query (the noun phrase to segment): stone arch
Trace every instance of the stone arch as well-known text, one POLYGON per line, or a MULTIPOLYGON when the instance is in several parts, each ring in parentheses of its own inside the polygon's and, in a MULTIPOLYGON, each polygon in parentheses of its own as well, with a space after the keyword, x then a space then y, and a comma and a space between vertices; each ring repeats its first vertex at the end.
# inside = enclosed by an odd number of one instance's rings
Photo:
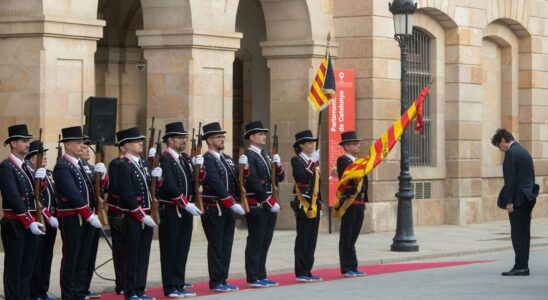
POLYGON ((488 26, 496 21, 505 24, 514 31, 517 36, 521 38, 530 36, 529 32, 523 24, 528 24, 529 16, 529 11, 531 7, 531 0, 507 0, 503 2, 496 0, 486 0, 486 21, 488 26))

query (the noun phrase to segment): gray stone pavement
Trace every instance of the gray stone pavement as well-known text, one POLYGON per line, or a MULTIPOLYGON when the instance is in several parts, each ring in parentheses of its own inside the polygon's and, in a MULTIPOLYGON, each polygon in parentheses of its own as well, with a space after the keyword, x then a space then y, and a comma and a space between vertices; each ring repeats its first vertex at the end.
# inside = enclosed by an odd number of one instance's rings
MULTIPOLYGON (((395 232, 387 232, 367 234, 362 234, 357 243, 357 250, 360 264, 377 264, 438 258, 480 253, 495 252, 511 249, 509 221, 505 220, 496 222, 461 226, 445 225, 423 226, 415 226, 415 233, 419 246, 419 252, 404 253, 390 252, 390 246, 395 232)), ((271 246, 267 263, 267 269, 270 274, 276 273, 293 272, 293 251, 295 231, 276 231, 271 246)), ((190 282, 207 280, 207 263, 206 259, 207 247, 201 226, 194 226, 194 235, 187 266, 187 277, 190 282)), ((325 233, 319 235, 315 259, 315 268, 327 268, 338 267, 338 233, 329 234, 325 233)), ((233 247, 230 273, 232 278, 243 277, 245 273, 244 264, 244 252, 246 241, 247 230, 237 230, 233 247)), ((532 220, 532 247, 548 246, 548 218, 540 218, 532 220)), ((154 239, 151 252, 148 281, 148 286, 159 286, 161 282, 159 251, 158 241, 154 239)), ((53 295, 60 295, 59 278, 59 267, 61 263, 61 241, 58 235, 52 270, 51 286, 50 290, 53 295)), ((91 288, 96 291, 112 291, 114 286, 113 282, 94 276, 91 288)), ((101 239, 97 260, 97 266, 111 258, 110 250, 105 241, 101 239)), ((113 264, 110 262, 97 270, 100 275, 109 278, 114 278, 113 264)), ((3 287, 0 287, 0 294, 3 294, 3 287)), ((3 253, 0 253, 0 259, 3 259, 3 253)))

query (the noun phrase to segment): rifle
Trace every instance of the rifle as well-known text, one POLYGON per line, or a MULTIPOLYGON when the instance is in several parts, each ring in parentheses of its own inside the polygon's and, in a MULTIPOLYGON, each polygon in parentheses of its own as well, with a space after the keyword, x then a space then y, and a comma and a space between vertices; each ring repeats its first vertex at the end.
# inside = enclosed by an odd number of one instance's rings
MULTIPOLYGON (((160 224, 160 220, 157 195, 157 184, 158 178, 154 177, 153 176, 151 184, 151 216, 155 223, 159 225, 160 224)), ((159 165, 159 161, 161 153, 161 147, 162 147, 160 139, 161 133, 161 129, 159 132, 158 139, 156 145, 157 151, 152 161, 152 169, 156 169, 159 165)))
MULTIPOLYGON (((278 175, 276 163, 272 162, 271 165, 272 173, 271 171, 272 191, 272 197, 277 201, 279 201, 278 177, 278 175)), ((272 149, 271 153, 273 156, 278 153, 278 139, 277 130, 277 126, 276 124, 274 130, 274 134, 272 137, 273 141, 272 145, 272 149)))
POLYGON ((58 139, 58 144, 56 148, 57 150, 57 160, 58 162, 60 158, 61 159, 63 154, 62 153, 62 149, 60 139, 61 141, 61 134, 59 134, 58 139))
MULTIPOLYGON (((200 183, 199 174, 200 170, 198 165, 196 163, 193 168, 194 198, 195 205, 197 206, 200 211, 204 212, 204 207, 201 194, 200 187, 200 183)), ((193 131, 192 145, 191 152, 191 157, 195 157, 200 154, 201 154, 202 142, 201 125, 201 121, 199 124, 198 136, 194 137, 194 128, 193 131)))
MULTIPOLYGON (((240 164, 239 167, 238 179, 240 196, 240 203, 242 207, 246 213, 250 212, 250 209, 249 204, 247 200, 246 193, 244 178, 244 166, 240 164)), ((245 151, 245 147, 244 138, 243 135, 240 142, 239 151, 239 156, 240 156, 244 155, 245 151)))
MULTIPOLYGON (((102 178, 101 173, 95 171, 95 184, 94 188, 95 192, 97 208, 97 214, 101 224, 107 224, 107 218, 106 213, 104 207, 104 201, 101 195, 101 184, 102 178)), ((97 141, 96 147, 95 158, 95 164, 102 163, 103 159, 103 150, 101 142, 97 141)))
MULTIPOLYGON (((36 213, 36 219, 38 223, 44 224, 44 219, 42 214, 41 191, 41 179, 37 178, 34 178, 34 193, 36 213)), ((36 167, 35 165, 36 170, 42 167, 43 159, 43 155, 42 132, 42 127, 39 130, 39 146, 38 153, 36 159, 36 167)), ((46 227, 42 228, 45 232, 46 227)))
POLYGON ((147 161, 149 166, 152 166, 154 158, 152 158, 148 157, 148 150, 150 150, 150 148, 154 147, 155 139, 155 131, 154 122, 155 118, 153 115, 152 119, 152 123, 150 129, 149 127, 150 133, 148 144, 147 150, 145 154, 145 157, 147 157, 147 161))

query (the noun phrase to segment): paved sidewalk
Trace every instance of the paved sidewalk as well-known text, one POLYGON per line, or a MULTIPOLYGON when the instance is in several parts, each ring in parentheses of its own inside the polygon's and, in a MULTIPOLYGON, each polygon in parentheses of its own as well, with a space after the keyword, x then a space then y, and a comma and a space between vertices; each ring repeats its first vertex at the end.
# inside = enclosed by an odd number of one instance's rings
MULTIPOLYGON (((415 233, 419 246, 419 252, 404 253, 390 252, 390 246, 395 232, 362 234, 357 243, 357 250, 360 264, 377 264, 436 258, 497 251, 511 249, 510 231, 509 222, 505 220, 491 223, 477 224, 465 226, 440 225, 415 227, 415 233)), ((293 272, 293 251, 295 231, 276 231, 269 253, 267 264, 267 269, 270 273, 293 272)), ((192 243, 186 272, 188 281, 207 281, 207 263, 206 259, 207 245, 201 227, 195 226, 195 238, 192 243)), ((315 259, 315 268, 338 267, 338 233, 319 235, 315 259)), ((247 230, 237 230, 232 253, 232 259, 230 272, 232 277, 245 277, 244 260, 244 253, 247 230)), ((532 220, 532 247, 539 247, 548 246, 548 218, 540 218, 532 220)), ((148 280, 149 286, 161 286, 161 278, 158 241, 154 239, 151 252, 148 280)), ((60 295, 59 278, 59 269, 61 258, 61 241, 59 236, 52 268, 51 286, 50 290, 53 295, 60 295)), ((94 276, 91 288, 95 291, 113 290, 114 286, 113 282, 94 276)), ((112 257, 110 251, 105 241, 101 239, 97 261, 97 266, 112 257)), ((99 274, 108 278, 114 278, 113 266, 111 261, 98 270, 99 274)), ((3 287, 0 286, 0 294, 3 294, 3 287)), ((3 252, 0 257, 3 261, 3 252)))

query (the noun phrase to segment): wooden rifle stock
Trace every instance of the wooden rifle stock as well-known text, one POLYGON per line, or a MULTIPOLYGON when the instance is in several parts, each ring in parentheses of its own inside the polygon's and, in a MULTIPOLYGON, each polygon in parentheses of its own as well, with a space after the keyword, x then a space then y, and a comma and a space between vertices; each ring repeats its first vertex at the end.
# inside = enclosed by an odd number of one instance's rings
MULTIPOLYGON (((193 174, 194 196, 194 201, 196 205, 200 211, 204 212, 204 208, 203 201, 200 189, 200 169, 199 165, 195 163, 193 167, 193 174)), ((198 136, 194 137, 194 128, 193 130, 192 147, 191 152, 191 156, 195 158, 197 155, 201 154, 202 142, 201 125, 201 121, 199 124, 198 136)))
MULTIPOLYGON (((37 178, 34 178, 34 193, 36 213, 36 219, 38 223, 44 224, 44 219, 42 213, 41 190, 41 179, 37 178)), ((42 127, 39 130, 39 146, 38 153, 36 158, 36 162, 35 169, 37 170, 42 167, 43 159, 43 155, 42 132, 42 127)), ((45 232, 45 227, 43 229, 45 232)))
MULTIPOLYGON (((240 164, 239 163, 238 184, 239 182, 240 204, 246 213, 250 212, 250 208, 247 199, 245 186, 244 175, 244 165, 240 164)), ((244 138, 242 135, 239 150, 239 156, 240 156, 244 155, 245 151, 245 147, 244 138)))
POLYGON ((155 117, 153 115, 152 120, 151 127, 149 128, 150 132, 150 134, 147 147, 144 149, 146 149, 145 154, 144 154, 148 163, 148 166, 152 166, 153 164, 154 157, 148 157, 148 153, 150 149, 154 147, 155 139, 155 132, 156 130, 154 126, 155 117))
POLYGON ((59 134, 58 139, 58 143, 56 148, 57 150, 57 161, 59 161, 62 157, 63 153, 62 155, 62 149, 60 139, 61 141, 61 134, 59 134))
MULTIPOLYGON (((95 172, 95 184, 94 188, 95 192, 97 209, 97 213, 99 220, 102 224, 107 224, 107 218, 105 209, 104 205, 104 201, 101 194, 101 190, 102 174, 99 172, 95 172)), ((97 142, 96 146, 95 159, 95 164, 102 163, 103 161, 103 151, 101 143, 97 142)))
MULTIPOLYGON (((155 223, 159 225, 160 224, 159 205, 157 197, 157 186, 158 178, 153 176, 151 184, 151 216, 155 223)), ((155 155, 152 160, 152 171, 159 166, 159 161, 161 153, 161 147, 162 147, 160 139, 161 135, 161 129, 159 132, 158 139, 156 145, 156 149, 157 151, 155 155)), ((149 145, 154 145, 153 143, 149 145)))
MULTIPOLYGON (((272 191, 272 197, 277 201, 279 201, 278 177, 277 167, 276 163, 272 161, 271 165, 272 173, 271 171, 272 191)), ((274 132, 274 134, 272 138, 273 139, 271 155, 273 156, 278 153, 278 142, 277 129, 277 125, 275 125, 274 132)))

